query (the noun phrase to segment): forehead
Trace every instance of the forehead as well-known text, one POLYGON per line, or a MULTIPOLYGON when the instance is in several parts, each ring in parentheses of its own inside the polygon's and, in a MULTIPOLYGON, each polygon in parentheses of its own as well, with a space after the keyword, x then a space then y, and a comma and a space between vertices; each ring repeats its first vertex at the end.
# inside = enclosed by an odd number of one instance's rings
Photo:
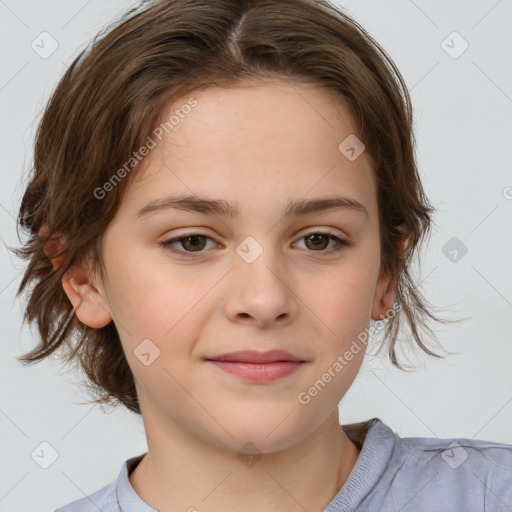
POLYGON ((175 123, 169 133, 164 136, 167 147, 182 147, 189 144, 199 149, 211 142, 225 154, 241 156, 236 143, 243 143, 244 149, 252 148, 255 154, 277 157, 280 155, 268 155, 268 149, 283 148, 282 155, 290 146, 296 154, 314 153, 322 137, 325 147, 333 142, 336 149, 338 139, 356 131, 354 120, 343 98, 312 84, 267 80, 257 85, 226 88, 213 87, 192 93, 175 101, 164 114, 163 122, 173 117, 175 123), (183 115, 176 116, 190 100, 193 95, 196 105, 183 115))
POLYGON ((357 132, 354 121, 345 102, 319 87, 309 84, 272 81, 257 85, 228 88, 211 88, 194 92, 173 102, 162 116, 162 126, 167 120, 167 127, 160 140, 155 138, 156 145, 145 158, 126 193, 125 201, 134 208, 147 200, 161 197, 166 193, 196 194, 241 202, 241 210, 248 209, 256 213, 255 202, 269 206, 279 202, 280 209, 291 199, 302 197, 306 194, 317 196, 335 192, 351 197, 364 204, 371 212, 376 191, 369 157, 365 151, 352 162, 340 149, 340 143, 357 132))

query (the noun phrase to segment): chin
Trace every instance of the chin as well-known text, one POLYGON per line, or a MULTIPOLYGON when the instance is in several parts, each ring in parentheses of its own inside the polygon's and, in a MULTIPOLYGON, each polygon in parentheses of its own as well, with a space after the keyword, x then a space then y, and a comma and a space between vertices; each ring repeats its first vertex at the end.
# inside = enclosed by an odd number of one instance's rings
POLYGON ((294 424, 283 422, 279 425, 280 420, 273 418, 263 422, 260 418, 251 422, 233 423, 226 427, 231 436, 222 429, 221 438, 217 438, 216 442, 237 453, 260 454, 277 452, 288 448, 294 445, 308 434, 302 431, 303 427, 299 430, 294 430, 294 424))

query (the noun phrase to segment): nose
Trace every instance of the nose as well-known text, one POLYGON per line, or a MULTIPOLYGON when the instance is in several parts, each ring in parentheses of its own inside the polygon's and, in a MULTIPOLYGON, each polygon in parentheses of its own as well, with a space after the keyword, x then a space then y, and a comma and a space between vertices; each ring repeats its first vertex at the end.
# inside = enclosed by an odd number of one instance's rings
POLYGON ((243 252, 234 256, 233 268, 228 277, 229 281, 229 294, 225 306, 225 313, 233 322, 250 322, 261 328, 266 327, 277 321, 282 325, 288 324, 296 317, 298 310, 298 300, 290 270, 286 268, 286 262, 268 244, 263 244, 259 236, 258 243, 261 248, 260 254, 253 260, 245 257, 243 252))

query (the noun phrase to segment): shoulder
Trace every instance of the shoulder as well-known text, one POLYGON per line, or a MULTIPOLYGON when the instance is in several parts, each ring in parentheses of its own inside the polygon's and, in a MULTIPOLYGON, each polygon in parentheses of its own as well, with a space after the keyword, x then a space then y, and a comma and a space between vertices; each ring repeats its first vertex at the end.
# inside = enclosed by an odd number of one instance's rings
POLYGON ((464 438, 444 438, 411 437, 407 438, 400 438, 397 448, 398 455, 406 464, 420 465, 424 468, 433 467, 451 474, 459 473, 466 473, 471 470, 488 474, 510 472, 509 476, 512 476, 512 445, 497 442, 464 438))
POLYGON ((422 504, 434 503, 453 509, 506 511, 512 506, 512 445, 489 441, 464 438, 422 438, 418 437, 402 438, 397 437, 397 441, 389 467, 389 484, 390 496, 393 503, 407 505, 404 510, 412 510, 423 511, 422 504))
POLYGON ((55 510, 54 512, 96 512, 100 510, 103 512, 120 512, 120 510, 116 495, 116 482, 114 481, 90 495, 69 503, 55 510))

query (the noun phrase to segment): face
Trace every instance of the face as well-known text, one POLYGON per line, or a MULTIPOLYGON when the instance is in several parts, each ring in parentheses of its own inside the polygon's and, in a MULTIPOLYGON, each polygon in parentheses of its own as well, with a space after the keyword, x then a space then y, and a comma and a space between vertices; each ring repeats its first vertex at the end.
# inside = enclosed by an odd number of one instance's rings
MULTIPOLYGON (((105 233, 102 250, 108 277, 97 292, 105 308, 114 319, 129 365, 133 371, 143 415, 164 418, 168 424, 213 443, 237 449, 249 440, 264 453, 288 447, 306 437, 331 415, 354 380, 363 360, 364 344, 349 359, 344 356, 360 333, 389 306, 391 280, 379 275, 380 255, 377 191, 368 155, 364 152, 351 161, 337 146, 355 130, 347 108, 315 86, 270 83, 251 88, 211 89, 192 94, 197 104, 151 149, 125 193, 120 209, 105 233), (275 380, 254 382, 227 372, 207 359, 218 355, 241 350, 267 351, 273 349, 286 350, 305 362, 287 366, 296 370, 275 380), (169 197, 190 196, 232 206, 232 212, 214 211, 213 206, 190 209, 193 201, 184 201, 180 207, 162 206, 169 197), (344 197, 361 206, 299 209, 312 201, 344 197), (320 378, 324 384, 308 392, 320 378)), ((94 311, 83 309, 81 321, 94 323, 94 311)), ((173 105, 168 115, 188 101, 188 97, 173 105)))

